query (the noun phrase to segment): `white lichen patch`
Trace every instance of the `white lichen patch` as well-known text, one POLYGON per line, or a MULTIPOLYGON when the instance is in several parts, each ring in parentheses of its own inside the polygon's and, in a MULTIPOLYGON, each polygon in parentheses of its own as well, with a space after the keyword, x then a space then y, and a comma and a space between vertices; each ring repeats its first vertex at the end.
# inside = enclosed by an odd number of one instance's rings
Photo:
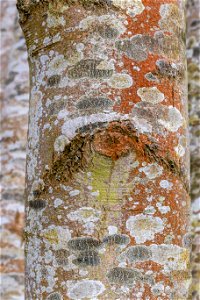
POLYGON ((74 51, 67 59, 67 60, 69 64, 69 65, 73 65, 77 63, 84 58, 83 52, 79 51, 74 51))
POLYGON ((140 14, 144 11, 145 7, 142 2, 142 0, 131 0, 132 5, 131 7, 127 9, 127 13, 132 17, 136 17, 135 16, 140 14))
POLYGON ((115 73, 117 74, 113 74, 111 78, 107 81, 109 86, 116 89, 125 89, 131 87, 133 84, 133 80, 131 76, 127 74, 115 73))
POLYGON ((76 196, 80 194, 80 190, 73 190, 69 192, 69 196, 72 197, 76 196))
POLYGON ((53 260, 54 256, 53 257, 53 252, 50 250, 49 250, 45 252, 44 256, 44 260, 46 264, 50 264, 53 260))
POLYGON ((29 129, 28 150, 27 161, 27 175, 29 180, 31 180, 36 177, 35 176, 35 169, 37 165, 38 154, 39 136, 40 129, 39 125, 39 121, 42 117, 43 110, 42 105, 42 96, 43 96, 41 92, 36 90, 36 92, 34 87, 31 92, 30 107, 29 115, 30 113, 29 129))
POLYGON ((161 180, 160 183, 160 187, 162 187, 164 189, 171 189, 173 185, 173 183, 172 183, 167 180, 161 180))
POLYGON ((124 115, 114 112, 107 114, 109 113, 102 113, 94 114, 87 116, 87 118, 84 116, 82 116, 72 119, 69 118, 66 111, 66 115, 65 113, 62 114, 62 118, 64 118, 66 120, 62 127, 62 133, 67 136, 70 141, 77 133, 76 133, 78 129, 80 129, 85 126, 89 124, 94 124, 100 122, 108 122, 122 120, 128 120, 129 118, 129 116, 125 114, 126 115, 124 115))
POLYGON ((118 232, 118 228, 115 226, 112 225, 108 226, 108 231, 109 235, 116 234, 118 232))
POLYGON ((67 144, 68 145, 70 143, 69 139, 64 135, 59 135, 61 136, 57 137, 54 143, 54 150, 57 152, 63 152, 67 144))
POLYGON ((64 26, 66 22, 63 16, 60 17, 52 14, 48 13, 47 21, 47 25, 49 28, 56 27, 62 25, 60 26, 64 26))
POLYGON ((152 127, 151 123, 150 125, 148 121, 143 118, 143 119, 136 117, 138 116, 133 116, 131 121, 132 121, 133 124, 138 131, 138 132, 143 133, 151 133, 152 131, 152 127))
POLYGON ((93 233, 96 226, 95 223, 99 221, 99 219, 101 212, 91 207, 81 207, 79 209, 68 214, 67 217, 72 221, 76 221, 82 224, 84 228, 84 233, 92 234, 93 233))
POLYGON ((169 106, 168 109, 168 113, 166 117, 162 119, 158 119, 158 123, 162 125, 164 127, 169 131, 172 132, 176 132, 183 124, 183 118, 179 110, 176 108, 172 106, 169 106))
POLYGON ((67 215, 69 219, 74 221, 76 220, 82 222, 95 222, 99 220, 100 212, 100 211, 93 209, 95 208, 89 207, 82 207, 77 210, 73 212, 72 212, 67 215))
POLYGON ((161 283, 156 283, 156 284, 152 286, 151 291, 153 294, 157 296, 162 295, 163 292, 164 294, 164 285, 161 283))
POLYGON ((163 171, 163 167, 158 165, 157 163, 151 163, 153 164, 148 164, 148 165, 143 167, 139 169, 139 171, 145 173, 146 176, 150 179, 154 179, 162 175, 163 171))
POLYGON ((76 48, 77 52, 82 52, 84 50, 85 46, 83 43, 78 43, 77 45, 76 43, 76 48))
POLYGON ((148 206, 144 209, 143 213, 149 215, 153 215, 156 211, 156 209, 152 206, 148 205, 150 206, 148 206))
POLYGON ((46 293, 53 292, 55 284, 56 284, 55 273, 56 275, 55 268, 53 266, 47 265, 46 265, 43 270, 44 270, 45 274, 45 279, 47 282, 47 286, 45 290, 45 287, 42 288, 44 288, 43 293, 46 289, 46 293))
POLYGON ((68 242, 71 238, 71 233, 67 226, 62 226, 64 227, 60 226, 50 225, 47 229, 43 230, 43 231, 41 235, 43 236, 45 244, 46 243, 52 245, 52 246, 54 250, 65 249, 67 248, 67 244, 68 242))
POLYGON ((79 25, 79 28, 84 31, 93 28, 97 28, 99 24, 100 26, 105 25, 115 30, 116 34, 118 32, 117 36, 116 37, 122 34, 126 31, 126 28, 121 20, 110 14, 111 15, 102 15, 98 17, 99 16, 89 16, 81 21, 79 25), (92 25, 97 24, 94 26, 92 25))
POLYGON ((137 244, 138 243, 143 243, 149 240, 153 240, 155 236, 155 234, 160 233, 162 233, 164 229, 164 224, 162 219, 160 218, 142 214, 139 214, 135 216, 130 216, 126 222, 126 228, 130 231, 130 235, 135 238, 137 244))
POLYGON ((157 203, 156 205, 158 209, 162 214, 166 214, 167 213, 171 210, 169 206, 162 206, 162 204, 161 203, 157 203))
POLYGON ((114 70, 114 64, 113 60, 108 61, 104 60, 102 61, 97 65, 96 69, 103 70, 114 70))
POLYGON ((63 202, 64 201, 59 198, 56 198, 54 201, 54 207, 56 208, 60 206, 63 202))
POLYGON ((31 190, 32 193, 39 192, 43 191, 45 186, 45 184, 43 180, 41 179, 37 179, 39 180, 35 180, 32 185, 31 190))
POLYGON ((61 38, 60 33, 58 33, 54 36, 48 37, 50 36, 48 36, 44 38, 43 43, 45 46, 53 44, 59 41, 61 41, 61 38))
POLYGON ((67 60, 63 57, 65 56, 61 54, 62 55, 58 55, 51 60, 48 65, 46 74, 49 76, 55 75, 59 75, 63 73, 62 72, 66 69, 66 67, 69 65, 67 60))
POLYGON ((185 148, 180 144, 178 144, 174 149, 178 157, 183 157, 185 154, 185 148))
POLYGON ((142 2, 142 0, 113 0, 112 3, 115 6, 122 9, 126 9, 128 14, 133 17, 135 17, 137 15, 142 13, 145 8, 142 2))
POLYGON ((156 104, 162 102, 164 99, 165 98, 163 93, 158 90, 157 87, 142 87, 137 90, 137 94, 141 99, 142 101, 149 102, 153 104, 156 104))
POLYGON ((63 152, 67 144, 68 145, 70 143, 69 139, 64 135, 59 135, 61 136, 57 137, 54 143, 54 150, 57 152, 63 152))
MULTIPOLYGON (((35 282, 41 282, 42 278, 42 265, 38 263, 38 257, 41 253, 41 239, 35 238, 37 237, 33 237, 28 241, 27 246, 27 265, 26 265, 29 271, 29 278, 35 282)), ((37 294, 39 299, 40 290, 37 289, 35 292, 36 296, 37 294)))
MULTIPOLYGON (((180 31, 180 29, 184 30, 185 29, 185 25, 184 14, 178 5, 171 3, 167 4, 166 2, 166 4, 162 4, 160 7, 160 14, 161 18, 159 22, 160 27, 165 30, 169 31, 173 33, 178 30, 180 31)), ((182 1, 182 2, 184 6, 184 1, 182 1)))
POLYGON ((67 294, 70 299, 76 299, 74 300, 85 299, 93 299, 93 297, 96 297, 100 295, 105 291, 105 287, 103 283, 101 281, 95 280, 90 280, 84 279, 86 280, 73 281, 69 281, 67 282, 68 290, 67 294))
POLYGON ((165 272, 169 272, 175 270, 187 270, 187 266, 189 262, 190 253, 189 249, 188 249, 171 244, 166 244, 156 245, 154 244, 150 246, 149 247, 152 252, 152 256, 151 260, 162 265, 164 265, 164 270, 165 272))

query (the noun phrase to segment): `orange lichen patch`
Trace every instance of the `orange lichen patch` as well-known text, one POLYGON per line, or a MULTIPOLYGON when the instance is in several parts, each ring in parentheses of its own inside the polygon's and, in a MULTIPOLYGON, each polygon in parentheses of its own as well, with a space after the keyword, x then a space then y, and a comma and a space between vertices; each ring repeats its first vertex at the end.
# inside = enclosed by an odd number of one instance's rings
POLYGON ((133 151, 134 147, 134 144, 131 138, 127 136, 126 137, 123 133, 112 131, 107 131, 96 134, 94 140, 94 146, 95 150, 103 155, 110 157, 114 160, 115 160, 121 156, 126 154, 132 149, 133 151))
POLYGON ((127 27, 127 32, 130 31, 134 34, 143 34, 147 32, 151 32, 154 33, 159 28, 158 23, 161 17, 159 13, 160 6, 163 4, 169 4, 173 3, 177 4, 177 0, 143 0, 142 2, 145 7, 144 11, 133 19, 131 17, 127 15, 127 19, 129 23, 127 27))
POLYGON ((111 158, 115 160, 121 156, 126 154, 130 151, 137 151, 139 156, 140 154, 144 160, 145 152, 145 144, 151 144, 147 136, 141 135, 139 139, 137 135, 136 136, 134 127, 127 123, 111 122, 106 131, 102 131, 99 133, 95 134, 93 143, 94 145, 94 149, 98 152, 111 158))
POLYGON ((149 72, 155 72, 156 66, 155 68, 156 61, 162 56, 154 55, 150 55, 146 61, 139 64, 140 68, 140 71, 134 71, 131 63, 131 59, 126 58, 128 57, 123 57, 123 59, 129 67, 129 71, 133 78, 135 82, 134 86, 128 89, 123 90, 121 93, 121 97, 122 99, 120 109, 116 110, 125 113, 129 113, 133 106, 129 102, 136 103, 141 100, 137 94, 137 90, 141 87, 150 87, 157 86, 158 90, 163 93, 165 98, 163 102, 164 105, 171 105, 176 106, 178 109, 180 104, 180 99, 179 90, 174 83, 173 83, 168 79, 164 79, 157 83, 146 80, 145 74, 149 72))

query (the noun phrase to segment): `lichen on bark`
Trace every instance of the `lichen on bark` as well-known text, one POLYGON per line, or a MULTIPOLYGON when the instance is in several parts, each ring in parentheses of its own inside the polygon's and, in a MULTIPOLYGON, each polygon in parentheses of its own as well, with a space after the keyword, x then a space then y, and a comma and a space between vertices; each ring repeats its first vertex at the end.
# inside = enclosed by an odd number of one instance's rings
POLYGON ((187 297, 190 280, 189 269, 189 249, 183 241, 189 230, 188 161, 187 118, 186 106, 187 102, 185 68, 185 45, 182 37, 185 30, 183 3, 177 0, 109 1, 46 1, 18 1, 18 8, 21 15, 21 23, 27 43, 31 76, 31 88, 27 167, 26 210, 26 264, 27 274, 26 295, 27 299, 59 297, 65 299, 81 299, 95 297, 101 299, 136 299, 166 299, 187 297), (143 255, 142 259, 132 260, 131 256, 132 246, 138 257, 143 255), (155 81, 148 80, 153 76, 157 76, 155 81), (176 78, 176 72, 181 75, 176 78))

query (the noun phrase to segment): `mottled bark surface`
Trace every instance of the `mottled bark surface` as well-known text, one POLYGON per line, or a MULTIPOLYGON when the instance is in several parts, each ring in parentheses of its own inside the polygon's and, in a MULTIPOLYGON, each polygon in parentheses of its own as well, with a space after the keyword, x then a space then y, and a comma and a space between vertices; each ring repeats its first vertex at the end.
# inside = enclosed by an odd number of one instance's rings
POLYGON ((200 262, 199 258, 200 248, 200 200, 200 151, 199 147, 200 125, 200 54, 200 21, 199 17, 200 9, 200 2, 196 0, 188 0, 186 9, 187 13, 187 46, 188 68, 188 96, 189 104, 190 136, 191 165, 191 188, 192 210, 192 216, 191 221, 193 237, 193 241, 191 258, 192 268, 192 275, 193 279, 192 286, 192 293, 193 299, 200 299, 200 287, 199 283, 200 279, 200 262))
POLYGON ((109 1, 67 1, 18 2, 22 25, 28 46, 31 75, 31 88, 27 170, 27 220, 25 234, 26 243, 27 299, 82 299, 87 298, 110 299, 185 299, 190 281, 189 266, 190 237, 188 231, 189 199, 188 195, 187 96, 185 77, 184 10, 182 1, 116 1, 109 1))
POLYGON ((189 255, 188 218, 189 211, 187 149, 187 124, 185 80, 184 14, 183 3, 176 1, 131 1, 95 2, 71 2, 45 1, 39 4, 19 1, 18 5, 28 48, 31 73, 31 89, 27 171, 27 220, 25 233, 27 258, 26 263, 27 299, 45 298, 52 299, 80 299, 97 297, 101 299, 166 299, 186 297, 190 276, 188 270, 189 255))

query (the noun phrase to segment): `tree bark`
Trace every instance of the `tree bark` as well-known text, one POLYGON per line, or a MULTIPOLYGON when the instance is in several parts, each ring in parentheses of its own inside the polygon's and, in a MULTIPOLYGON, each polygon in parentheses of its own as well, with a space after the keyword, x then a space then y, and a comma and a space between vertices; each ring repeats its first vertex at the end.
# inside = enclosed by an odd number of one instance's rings
POLYGON ((190 248, 189 221, 190 200, 188 194, 189 171, 188 162, 187 86, 186 77, 184 1, 174 0, 123 0, 87 0, 72 1, 44 0, 39 2, 31 0, 18 0, 20 20, 28 48, 31 86, 30 101, 26 190, 26 227, 25 231, 26 273, 26 299, 33 299, 141 299, 183 299, 187 297, 190 282, 189 259, 190 248))

